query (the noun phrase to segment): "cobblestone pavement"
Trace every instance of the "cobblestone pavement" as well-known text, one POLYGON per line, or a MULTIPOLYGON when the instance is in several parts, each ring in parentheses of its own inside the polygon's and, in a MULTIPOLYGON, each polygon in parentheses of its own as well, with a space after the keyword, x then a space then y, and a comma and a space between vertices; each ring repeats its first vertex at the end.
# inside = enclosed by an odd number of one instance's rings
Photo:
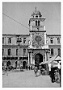
POLYGON ((41 75, 37 77, 36 78, 33 70, 28 71, 30 70, 26 71, 21 71, 21 73, 18 69, 17 71, 11 71, 3 74, 2 77, 2 87, 16 87, 14 88, 19 87, 17 88, 22 87, 32 87, 36 88, 34 87, 42 88, 43 86, 43 88, 47 87, 45 88, 49 87, 47 88, 58 87, 56 88, 60 87, 60 84, 58 83, 54 83, 56 82, 52 83, 49 76, 50 75, 41 75))

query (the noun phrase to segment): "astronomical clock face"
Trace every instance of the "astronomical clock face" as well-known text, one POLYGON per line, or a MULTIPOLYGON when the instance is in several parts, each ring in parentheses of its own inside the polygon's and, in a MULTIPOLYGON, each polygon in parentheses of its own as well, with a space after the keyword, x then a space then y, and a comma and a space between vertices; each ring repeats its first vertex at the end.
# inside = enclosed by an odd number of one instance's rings
POLYGON ((39 45, 39 43, 42 39, 41 36, 37 35, 36 37, 35 35, 35 40, 39 45))
POLYGON ((44 32, 36 33, 34 32, 32 35, 32 45, 38 47, 45 45, 44 44, 44 32))

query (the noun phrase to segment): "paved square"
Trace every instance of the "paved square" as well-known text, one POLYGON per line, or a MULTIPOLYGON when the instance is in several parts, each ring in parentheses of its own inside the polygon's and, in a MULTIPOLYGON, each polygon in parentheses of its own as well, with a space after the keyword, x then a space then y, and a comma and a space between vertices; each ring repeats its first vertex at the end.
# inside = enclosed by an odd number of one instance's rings
POLYGON ((48 87, 49 88, 56 87, 60 87, 60 84, 58 83, 52 83, 50 79, 49 75, 41 75, 37 77, 36 78, 33 70, 32 71, 30 70, 31 71, 26 71, 22 72, 18 71, 17 72, 15 71, 11 72, 13 71, 8 72, 8 76, 6 72, 6 74, 2 76, 3 81, 2 86, 5 87, 16 87, 14 88, 19 87, 17 88, 22 87, 38 87, 40 88, 44 87, 42 88, 48 87))

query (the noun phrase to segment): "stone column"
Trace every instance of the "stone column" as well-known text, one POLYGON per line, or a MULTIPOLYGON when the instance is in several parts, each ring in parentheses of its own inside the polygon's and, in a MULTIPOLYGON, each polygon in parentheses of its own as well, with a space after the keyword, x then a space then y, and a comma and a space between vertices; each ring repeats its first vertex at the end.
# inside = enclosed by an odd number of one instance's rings
POLYGON ((32 51, 30 55, 31 55, 31 65, 32 63, 32 51))
POLYGON ((46 51, 45 54, 45 62, 46 60, 47 57, 46 56, 46 51))
POLYGON ((20 50, 18 45, 18 61, 19 59, 19 50, 20 50))
POLYGON ((44 25, 44 29, 45 31, 45 27, 44 25))
POLYGON ((46 46, 46 31, 44 34, 45 44, 46 46))
POLYGON ((28 53, 28 67, 30 63, 29 60, 29 51, 28 53))
POLYGON ((31 45, 32 47, 32 32, 30 35, 31 45))

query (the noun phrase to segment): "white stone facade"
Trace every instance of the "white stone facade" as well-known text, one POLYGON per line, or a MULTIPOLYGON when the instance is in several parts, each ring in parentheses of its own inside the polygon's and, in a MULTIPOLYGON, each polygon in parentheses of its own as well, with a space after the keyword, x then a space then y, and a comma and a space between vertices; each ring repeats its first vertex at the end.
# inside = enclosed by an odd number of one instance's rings
POLYGON ((35 64, 35 61, 39 60, 37 59, 42 59, 42 62, 46 61, 50 58, 48 57, 51 57, 55 55, 61 55, 61 35, 51 35, 53 34, 49 35, 47 34, 45 28, 44 29, 45 25, 43 23, 45 20, 45 18, 43 18, 40 12, 35 10, 35 12, 33 12, 32 16, 29 21, 29 30, 30 28, 29 33, 29 35, 23 35, 19 34, 21 35, 11 34, 3 34, 2 37, 2 53, 3 61, 11 61, 12 63, 12 64, 19 60, 19 61, 23 63, 24 62, 26 62, 26 65, 31 66, 29 65, 35 64), (36 56, 37 54, 37 58, 36 56), (15 58, 12 58, 13 57, 15 58))

